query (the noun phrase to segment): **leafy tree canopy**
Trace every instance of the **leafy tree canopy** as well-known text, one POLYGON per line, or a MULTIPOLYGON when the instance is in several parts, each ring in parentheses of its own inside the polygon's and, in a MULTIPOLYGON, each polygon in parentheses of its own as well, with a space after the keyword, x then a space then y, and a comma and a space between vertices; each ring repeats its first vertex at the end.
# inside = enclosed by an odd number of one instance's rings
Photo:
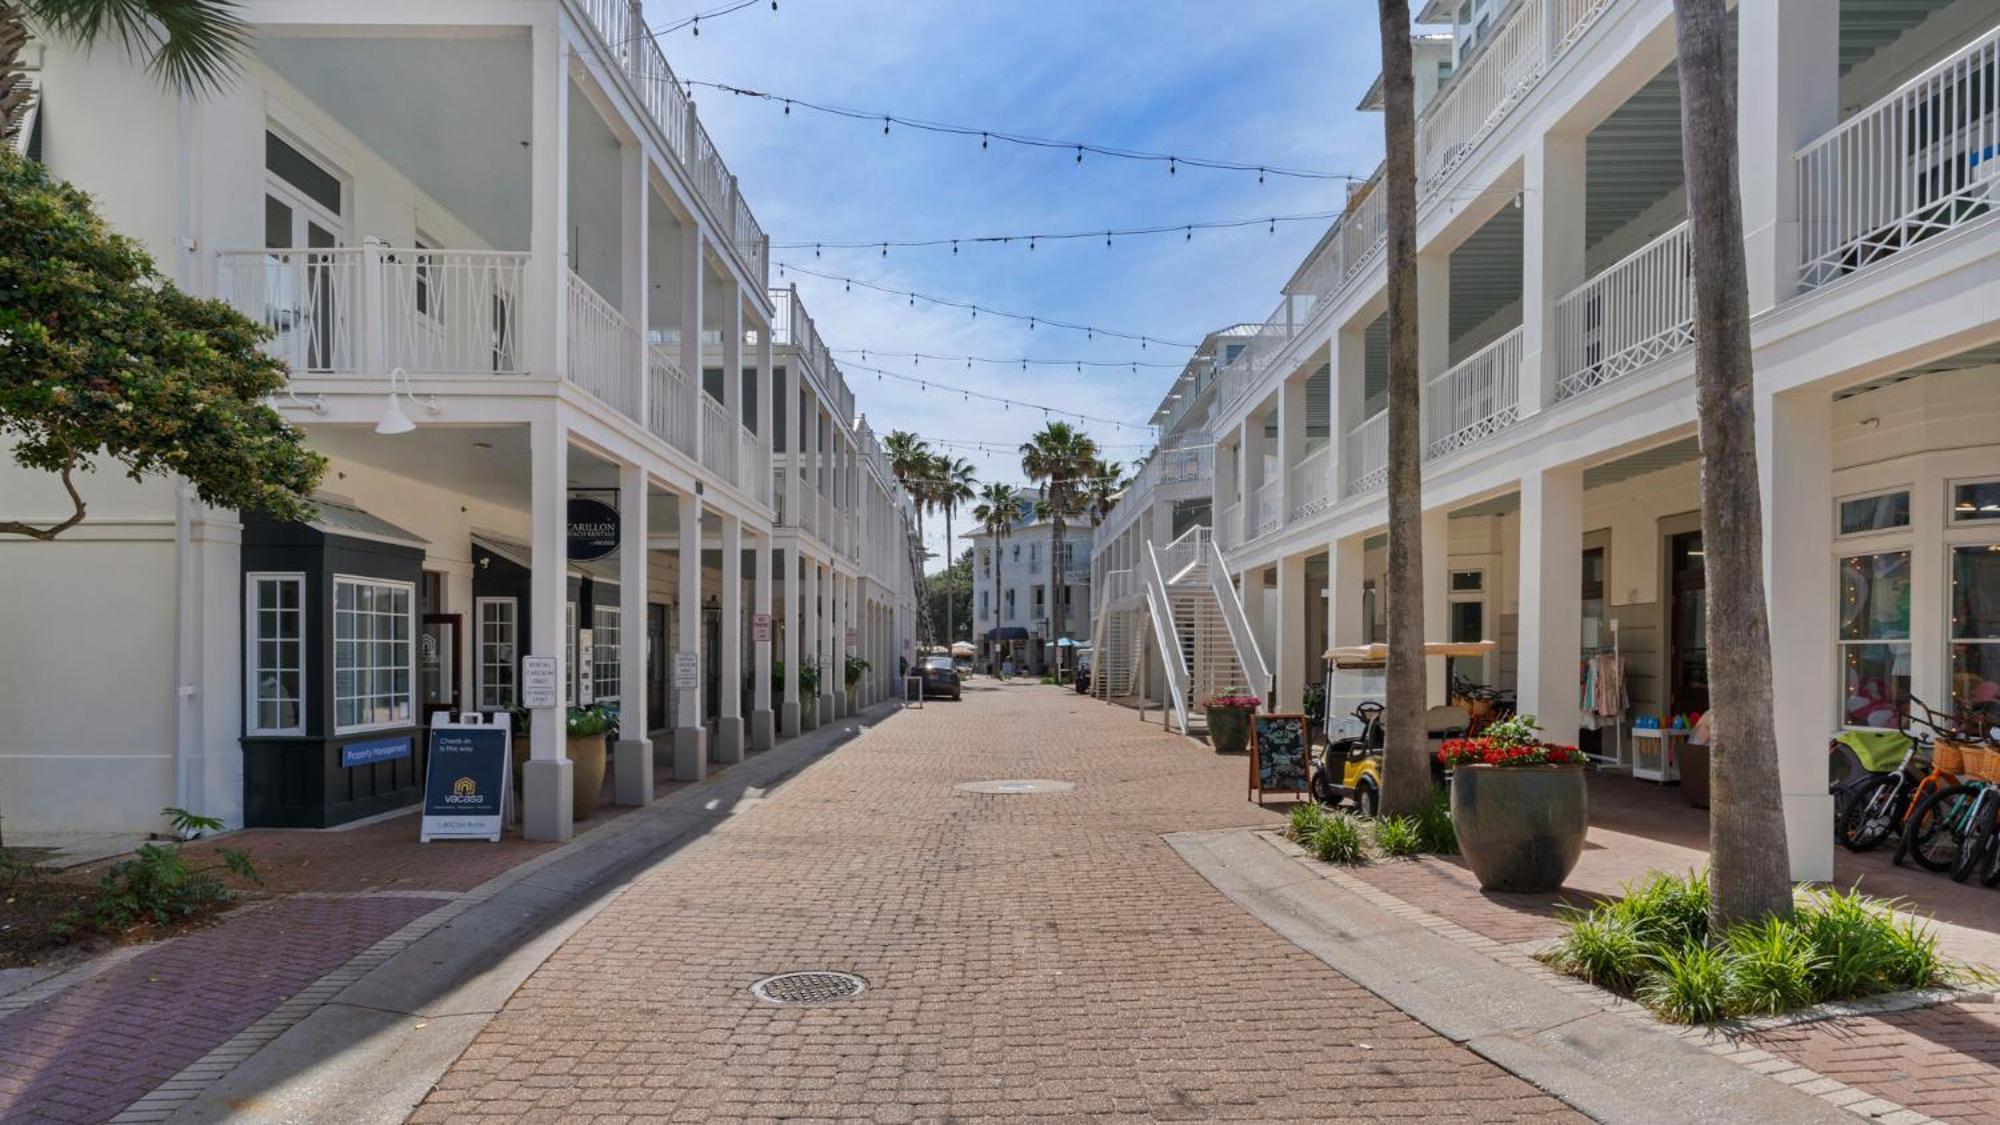
POLYGON ((304 445, 304 435, 263 401, 287 384, 285 365, 260 349, 266 329, 221 302, 192 297, 162 278, 138 243, 108 229, 86 194, 49 176, 40 165, 0 151, 0 432, 17 439, 13 455, 24 466, 60 474, 74 506, 74 514, 47 526, 0 520, 0 532, 50 540, 82 520, 86 505, 72 477, 101 458, 118 463, 130 478, 172 474, 188 478, 202 502, 219 507, 265 511, 280 519, 303 519, 326 462, 304 445))

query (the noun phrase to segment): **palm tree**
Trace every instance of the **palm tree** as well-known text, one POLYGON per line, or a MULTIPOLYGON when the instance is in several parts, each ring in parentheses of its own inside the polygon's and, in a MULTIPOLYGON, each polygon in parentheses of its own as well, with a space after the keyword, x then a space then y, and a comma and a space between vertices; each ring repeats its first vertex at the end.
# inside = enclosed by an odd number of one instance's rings
POLYGON ((1060 569, 1062 563, 1065 520, 1083 513, 1083 487, 1098 463, 1098 446, 1086 433, 1064 422, 1051 422, 1020 447, 1024 472, 1039 485, 1042 511, 1052 520, 1051 557, 1056 576, 1051 601, 1051 643, 1063 637, 1063 605, 1060 569))
POLYGON ((1780 792, 1766 598, 1762 570, 1763 547, 1746 261, 1737 167, 1736 66, 1730 49, 1732 22, 1723 0, 1675 0, 1679 53, 1683 159, 1686 175, 1693 279, 1697 412, 1702 461, 1701 504, 1707 583, 1705 628, 1715 743, 1711 749, 1711 924, 1717 932, 1731 922, 1793 913, 1789 857, 1782 810, 1770 795, 1780 792))
POLYGON ((1012 486, 999 482, 989 482, 984 485, 977 498, 981 501, 973 510, 973 516, 984 532, 992 538, 992 554, 994 589, 994 619, 996 632, 1000 618, 1001 591, 1001 543, 1012 531, 1019 509, 1016 495, 1012 486))
MULTIPOLYGON (((940 453, 933 461, 933 478, 935 482, 935 501, 945 515, 947 536, 945 553, 949 557, 953 549, 953 520, 957 506, 974 500, 974 467, 966 460, 940 453)), ((946 606, 944 638, 947 645, 951 644, 955 636, 951 602, 947 599, 946 606)))
POLYGON ((1388 451, 1387 461, 1388 553, 1386 580, 1389 611, 1384 724, 1387 731, 1380 810, 1384 816, 1413 815, 1433 801, 1424 717, 1427 688, 1423 608, 1420 395, 1417 342, 1416 182, 1414 88, 1408 0, 1378 0, 1385 113, 1385 173, 1377 190, 1387 191, 1388 451))
POLYGON ((0 0, 0 131, 12 141, 33 101, 21 55, 31 38, 38 34, 86 47, 115 38, 132 57, 142 59, 162 85, 176 92, 198 93, 220 89, 235 73, 249 30, 238 14, 236 0, 0 0))
MULTIPOLYGON (((917 520, 917 540, 926 558, 929 553, 924 545, 923 518, 927 509, 933 506, 931 494, 934 457, 926 443, 913 432, 897 430, 890 433, 884 443, 892 474, 910 497, 917 520)), ((919 601, 919 628, 928 634, 928 615, 919 601)), ((919 584, 923 579, 923 568, 920 560, 918 574, 919 584)))
POLYGON ((1101 525, 1116 503, 1116 497, 1131 483, 1123 474, 1123 467, 1120 463, 1098 460, 1093 465, 1084 486, 1084 506, 1093 527, 1101 525))

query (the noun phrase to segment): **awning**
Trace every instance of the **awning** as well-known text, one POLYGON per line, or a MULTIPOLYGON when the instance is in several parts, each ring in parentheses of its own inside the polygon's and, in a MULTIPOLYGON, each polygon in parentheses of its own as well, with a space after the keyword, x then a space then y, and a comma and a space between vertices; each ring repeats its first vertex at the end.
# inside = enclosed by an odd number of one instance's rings
POLYGON ((317 494, 311 501, 317 510, 308 525, 326 534, 377 541, 422 549, 428 546, 427 540, 344 501, 317 494))
POLYGON ((987 633, 987 639, 995 641, 1026 640, 1030 638, 1026 627, 996 627, 987 633))

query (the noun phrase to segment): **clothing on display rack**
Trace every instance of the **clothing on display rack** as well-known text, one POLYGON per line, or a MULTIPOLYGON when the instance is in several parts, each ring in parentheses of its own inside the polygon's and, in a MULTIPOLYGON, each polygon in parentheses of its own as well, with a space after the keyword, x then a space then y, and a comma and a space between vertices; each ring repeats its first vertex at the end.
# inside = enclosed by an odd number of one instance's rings
POLYGON ((1615 719, 1624 713, 1628 705, 1626 690, 1626 665, 1623 657, 1615 652, 1601 652, 1584 661, 1582 672, 1581 709, 1588 715, 1603 719, 1615 719))

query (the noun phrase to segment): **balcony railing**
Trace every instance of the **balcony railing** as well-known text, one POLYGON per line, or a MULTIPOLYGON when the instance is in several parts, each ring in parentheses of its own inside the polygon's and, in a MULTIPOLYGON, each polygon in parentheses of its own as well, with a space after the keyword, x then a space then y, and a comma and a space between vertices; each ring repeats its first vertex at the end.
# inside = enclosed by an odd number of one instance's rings
POLYGON ((568 273, 567 359, 570 379, 629 418, 639 419, 641 409, 637 362, 639 338, 623 316, 574 272, 568 273))
POLYGON ((1385 409, 1370 417, 1349 431, 1343 450, 1346 483, 1342 497, 1352 497, 1382 487, 1385 482, 1388 447, 1387 413, 1385 409))
POLYGON ((1687 224, 1683 222, 1562 298, 1556 307, 1556 352, 1560 371, 1554 397, 1560 401, 1604 385, 1683 349, 1693 342, 1691 258, 1687 224))
POLYGON ((771 503, 771 475, 763 469, 766 463, 765 444, 760 436, 746 427, 740 427, 739 451, 741 474, 735 478, 738 483, 746 487, 754 499, 767 505, 771 503))
POLYGON ((1519 327, 1479 350, 1432 381, 1428 388, 1430 441, 1426 450, 1426 458, 1440 457, 1479 442, 1513 424, 1519 417, 1519 376, 1522 359, 1522 331, 1519 327))
POLYGON ((1330 443, 1306 456, 1287 470, 1290 500, 1286 513, 1286 521, 1294 521, 1310 517, 1331 505, 1331 490, 1329 478, 1332 450, 1330 443))
POLYGON ((1241 501, 1234 501, 1217 512, 1213 531, 1216 542, 1225 550, 1233 548, 1243 541, 1243 521, 1241 501))
POLYGON ((732 484, 738 482, 739 427, 724 404, 705 392, 698 394, 702 429, 701 459, 704 466, 732 484))
POLYGON ((1797 153, 1802 286, 1818 287, 1920 242, 1988 215, 2000 204, 2000 27, 1995 27, 1797 153))
POLYGON ((1489 34, 1470 60, 1463 61, 1446 86, 1426 108, 1417 128, 1419 180, 1430 190, 1481 143, 1559 57, 1580 38, 1614 0, 1523 0, 1500 28, 1489 34))
POLYGON ((648 429, 653 434, 690 457, 696 456, 697 396, 700 392, 686 375, 669 349, 654 344, 648 350, 648 429))
POLYGON ((1284 482, 1283 477, 1275 477, 1260 486, 1252 493, 1250 519, 1246 526, 1246 538, 1254 538, 1269 534, 1277 530, 1282 524, 1284 514, 1282 510, 1284 482))
POLYGON ((387 371, 396 367, 427 374, 518 374, 524 370, 520 334, 525 253, 394 249, 371 243, 367 247, 225 251, 217 259, 217 292, 220 297, 273 332, 266 349, 300 374, 340 374, 387 371))

